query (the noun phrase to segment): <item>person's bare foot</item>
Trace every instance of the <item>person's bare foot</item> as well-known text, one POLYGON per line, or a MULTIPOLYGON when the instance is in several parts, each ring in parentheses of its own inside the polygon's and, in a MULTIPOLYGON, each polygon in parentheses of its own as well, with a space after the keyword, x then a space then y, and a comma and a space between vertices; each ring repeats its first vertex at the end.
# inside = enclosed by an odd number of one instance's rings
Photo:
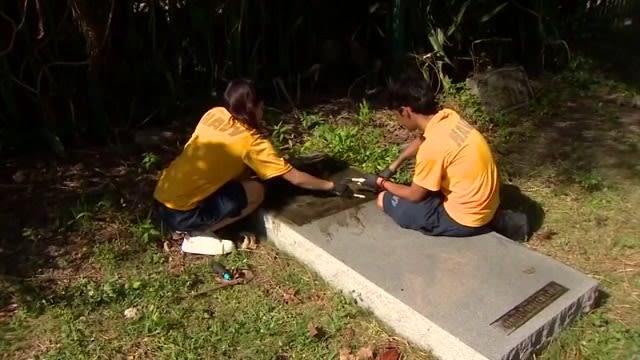
POLYGON ((223 229, 213 232, 209 229, 207 233, 212 233, 219 238, 223 238, 232 241, 237 249, 246 250, 253 250, 257 249, 258 245, 258 240, 255 234, 249 231, 240 231, 228 229, 223 229))
POLYGON ((242 240, 239 248, 245 250, 255 250, 257 247, 257 240, 255 234, 248 232, 243 232, 239 235, 242 237, 242 240))

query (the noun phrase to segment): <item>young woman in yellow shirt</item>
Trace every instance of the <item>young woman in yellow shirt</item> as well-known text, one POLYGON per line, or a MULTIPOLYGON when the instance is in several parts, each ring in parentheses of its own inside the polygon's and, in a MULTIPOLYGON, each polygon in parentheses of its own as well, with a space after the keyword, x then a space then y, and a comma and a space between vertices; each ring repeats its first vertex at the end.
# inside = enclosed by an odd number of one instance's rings
POLYGON ((263 103, 258 99, 254 86, 247 80, 237 80, 229 83, 224 95, 227 107, 213 107, 203 115, 191 137, 180 154, 162 173, 155 189, 154 195, 161 219, 175 231, 187 233, 206 231, 206 236, 187 237, 188 241, 183 244, 183 250, 191 249, 195 252, 212 254, 225 253, 233 250, 233 243, 216 237, 215 232, 253 212, 263 202, 265 189, 261 182, 244 177, 251 169, 261 181, 280 176, 292 184, 306 189, 331 192, 338 196, 353 196, 348 185, 318 178, 296 169, 278 154, 262 130, 263 103))

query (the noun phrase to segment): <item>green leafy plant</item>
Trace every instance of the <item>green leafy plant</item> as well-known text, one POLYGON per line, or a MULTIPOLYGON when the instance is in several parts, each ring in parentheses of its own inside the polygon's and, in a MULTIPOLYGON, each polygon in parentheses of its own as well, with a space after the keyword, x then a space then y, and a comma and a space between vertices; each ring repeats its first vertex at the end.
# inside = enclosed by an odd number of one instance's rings
POLYGON ((39 240, 42 236, 43 235, 41 230, 32 228, 30 227, 26 227, 24 228, 23 228, 21 233, 23 237, 24 238, 32 242, 35 242, 39 240))
POLYGON ((489 113, 485 108, 479 98, 474 94, 466 83, 457 83, 446 87, 446 90, 439 95, 439 100, 442 105, 452 108, 461 113, 464 118, 471 123, 476 126, 481 130, 488 130, 495 127, 499 129, 505 128, 511 123, 511 119, 508 115, 499 113, 489 113))
POLYGON ((141 243, 146 245, 152 243, 156 241, 160 238, 160 233, 150 219, 146 219, 141 222, 133 226, 132 231, 135 238, 141 243))
MULTIPOLYGON (((357 125, 346 125, 342 126, 326 125, 321 125, 314 130, 309 136, 306 141, 298 150, 300 153, 313 152, 321 152, 331 156, 348 162, 366 172, 370 172, 374 173, 380 171, 394 161, 399 154, 400 150, 398 146, 394 145, 382 145, 382 130, 374 128, 357 125)), ((405 172, 401 172, 397 176, 397 180, 405 182, 409 177, 405 172)))
POLYGON ((149 171, 155 168, 159 165, 161 161, 160 157, 152 153, 144 153, 143 156, 141 163, 141 166, 144 171, 149 171))
POLYGON ((360 103, 358 108, 357 119, 362 123, 368 123, 372 121, 374 113, 366 99, 363 99, 360 103))
MULTIPOLYGON (((460 44, 463 36, 461 29, 469 6, 473 3, 469 0, 459 3, 455 1, 450 4, 452 8, 457 9, 456 14, 446 28, 437 26, 433 14, 427 11, 427 23, 429 28, 427 32, 427 37, 433 51, 423 54, 414 54, 415 59, 423 75, 428 82, 435 84, 436 94, 442 89, 446 89, 451 83, 444 68, 444 65, 455 67, 451 57, 448 53, 450 47, 460 44)), ((480 16, 476 17, 477 13, 475 13, 471 16, 478 19, 476 24, 481 24, 487 22, 508 5, 508 2, 504 2, 490 9, 480 16)))
POLYGON ((584 189, 589 192, 593 192, 601 190, 605 188, 605 184, 602 178, 596 174, 590 171, 581 171, 574 174, 574 179, 576 183, 584 189))
POLYGON ((71 215, 71 219, 67 221, 66 226, 76 226, 81 229, 91 230, 93 226, 93 210, 91 205, 86 198, 81 198, 71 207, 70 211, 71 215))
POLYGON ((291 137, 292 135, 293 126, 282 121, 279 121, 273 128, 271 134, 271 138, 275 145, 279 148, 290 148, 292 143, 291 137))
POLYGON ((323 120, 320 114, 314 114, 302 113, 299 120, 302 127, 307 130, 310 130, 322 123, 323 120))

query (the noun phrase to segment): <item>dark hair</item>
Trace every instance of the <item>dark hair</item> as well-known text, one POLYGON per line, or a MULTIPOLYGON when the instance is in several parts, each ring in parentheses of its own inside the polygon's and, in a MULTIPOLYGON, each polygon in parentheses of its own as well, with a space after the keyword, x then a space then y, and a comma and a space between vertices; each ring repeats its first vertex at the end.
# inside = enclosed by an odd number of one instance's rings
POLYGON ((262 127, 257 118, 257 114, 256 113, 260 102, 257 97, 254 85, 250 80, 242 79, 230 81, 224 93, 224 98, 228 106, 228 110, 236 121, 238 121, 247 128, 260 131, 262 127))
POLYGON ((386 102, 388 107, 395 110, 403 106, 410 107, 413 112, 419 113, 425 115, 430 115, 438 112, 438 105, 430 85, 423 77, 414 75, 404 75, 395 80, 390 80, 386 96, 386 102))

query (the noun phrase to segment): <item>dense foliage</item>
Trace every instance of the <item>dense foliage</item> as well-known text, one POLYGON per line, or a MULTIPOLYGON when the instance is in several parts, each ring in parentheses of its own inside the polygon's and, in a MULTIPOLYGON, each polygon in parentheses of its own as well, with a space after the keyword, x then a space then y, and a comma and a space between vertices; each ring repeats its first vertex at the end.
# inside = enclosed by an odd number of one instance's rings
POLYGON ((577 34, 597 34, 628 14, 638 13, 636 1, 572 1, 530 0, 485 1, 457 0, 442 2, 426 0, 348 1, 242 0, 233 1, 179 0, 70 0, 66 1, 15 0, 1 2, 0 9, 0 151, 31 149, 37 143, 62 153, 65 146, 84 141, 108 141, 132 128, 174 120, 173 115, 187 107, 215 101, 226 79, 241 76, 254 78, 263 92, 289 104, 303 100, 303 94, 325 93, 330 90, 337 96, 351 95, 360 96, 383 85, 386 77, 397 70, 408 52, 418 54, 418 63, 430 76, 447 74, 457 80, 487 63, 497 66, 505 62, 519 62, 534 72, 543 69, 568 48, 566 40, 577 34))

